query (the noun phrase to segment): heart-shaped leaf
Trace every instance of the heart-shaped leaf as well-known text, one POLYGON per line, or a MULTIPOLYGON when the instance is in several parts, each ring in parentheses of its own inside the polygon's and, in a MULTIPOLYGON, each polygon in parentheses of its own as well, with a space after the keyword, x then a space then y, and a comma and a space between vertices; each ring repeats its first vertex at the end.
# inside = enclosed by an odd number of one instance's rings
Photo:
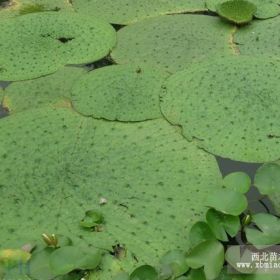
POLYGON ((239 217, 230 215, 224 214, 213 209, 209 209, 206 215, 207 222, 213 233, 215 234, 216 238, 222 241, 228 241, 228 238, 227 233, 232 237, 234 237, 238 232, 241 226, 240 223, 239 217))
POLYGON ((158 280, 158 274, 155 268, 151 266, 147 265, 144 265, 134 270, 130 276, 130 280, 158 280))
POLYGON ((204 271, 205 275, 208 280, 213 280, 218 277, 222 269, 224 261, 224 249, 223 245, 219 242, 215 240, 209 240, 200 244, 192 249, 189 254, 187 258, 187 262, 190 267, 194 269, 198 269, 199 268, 204 267, 204 271))
POLYGON ((223 186, 224 186, 229 189, 242 193, 246 193, 249 191, 251 184, 251 179, 246 173, 242 172, 233 172, 224 177, 223 182, 223 186))
POLYGON ((189 235, 190 243, 192 248, 198 245, 203 242, 207 241, 208 240, 215 240, 216 238, 214 234, 211 229, 207 223, 201 221, 194 224, 191 229, 189 235))

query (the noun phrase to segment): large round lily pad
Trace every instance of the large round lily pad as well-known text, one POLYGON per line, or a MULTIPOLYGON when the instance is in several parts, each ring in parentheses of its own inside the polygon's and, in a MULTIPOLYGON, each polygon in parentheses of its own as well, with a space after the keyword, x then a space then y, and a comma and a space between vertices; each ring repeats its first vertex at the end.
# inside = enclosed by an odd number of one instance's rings
POLYGON ((192 62, 196 62, 216 56, 220 56, 224 54, 230 54, 233 52, 229 42, 230 40, 232 27, 222 22, 219 18, 201 15, 191 15, 183 15, 163 16, 142 21, 138 23, 125 27, 118 32, 118 42, 116 47, 112 53, 112 57, 116 62, 121 64, 134 63, 138 65, 155 65, 171 72, 175 72, 183 69, 189 66, 192 62))
POLYGON ((245 27, 239 30, 234 36, 234 40, 238 45, 241 54, 248 55, 264 55, 275 56, 279 57, 280 52, 279 50, 280 38, 279 34, 280 16, 275 18, 270 19, 263 21, 257 21, 253 24, 245 27))
MULTIPOLYGON (((274 17, 280 14, 280 5, 279 7, 280 1, 278 0, 248 0, 257 7, 256 11, 254 12, 254 16, 257 18, 261 19, 265 19, 274 17)), ((206 0, 206 7, 210 10, 216 12, 218 8, 219 4, 221 4, 228 1, 229 0, 206 0)), ((241 0, 235 0, 237 2, 241 0)))
POLYGON ((61 99, 70 99, 70 91, 72 87, 74 82, 84 76, 87 72, 86 68, 74 67, 64 67, 53 74, 36 79, 32 80, 15 82, 10 84, 4 91, 5 94, 3 102, 4 107, 8 109, 10 113, 19 112, 24 110, 37 108, 49 104, 49 105, 58 103, 61 99))
POLYGON ((108 24, 99 19, 80 16, 74 13, 62 12, 45 12, 43 13, 33 13, 2 21, 0 35, 0 80, 22 80, 29 79, 52 73, 66 64, 79 64, 92 62, 106 56, 115 43, 115 30, 108 24))
POLYGON ((188 246, 187 234, 192 225, 203 217, 206 211, 205 202, 208 195, 221 187, 221 176, 215 158, 184 139, 177 129, 162 119, 137 123, 123 123, 93 120, 67 109, 42 109, 26 111, 8 117, 0 121, 0 157, 1 161, 0 170, 1 184, 0 191, 1 213, 0 248, 18 247, 33 239, 38 239, 43 232, 64 234, 70 237, 75 244, 80 243, 112 251, 112 246, 125 248, 128 260, 133 260, 130 267, 144 263, 156 264, 163 254, 169 250, 176 248, 185 250, 188 246), (104 221, 97 232, 80 227, 80 222, 87 210, 99 211, 103 216, 104 221), (100 205, 100 198, 106 199, 106 204, 100 205))
POLYGON ((266 57, 257 58, 245 57, 222 58, 203 63, 175 74, 167 82, 167 93, 163 96, 162 111, 168 120, 183 127, 183 133, 188 139, 192 139, 201 147, 214 154, 235 160, 250 162, 265 162, 278 159, 280 155, 280 125, 277 120, 280 116, 279 110, 280 100, 280 62, 266 57))
POLYGON ((76 82, 72 90, 71 98, 74 108, 79 112, 85 115, 90 115, 96 118, 102 118, 110 120, 131 121, 138 121, 157 118, 161 116, 159 101, 159 97, 162 90, 162 85, 168 75, 156 69, 147 67, 143 68, 129 65, 123 65, 121 66, 110 66, 90 72, 83 78, 76 82))
POLYGON ((203 0, 175 0, 177 1, 169 0, 139 0, 135 1, 127 0, 91 0, 87 1, 81 0, 73 0, 73 4, 78 13, 87 14, 93 16, 100 16, 105 19, 109 22, 116 24, 127 24, 131 23, 148 18, 166 14, 187 12, 191 12, 202 11, 206 10, 205 5, 203 0))

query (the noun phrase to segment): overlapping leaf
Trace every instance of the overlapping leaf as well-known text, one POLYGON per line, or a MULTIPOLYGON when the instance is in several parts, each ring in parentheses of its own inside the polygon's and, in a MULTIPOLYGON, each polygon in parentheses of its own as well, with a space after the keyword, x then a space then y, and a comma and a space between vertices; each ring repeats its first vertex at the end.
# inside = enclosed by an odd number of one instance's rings
POLYGON ((33 13, 7 20, 4 20, 1 24, 0 39, 1 43, 0 48, 0 80, 24 80, 42 76, 54 72, 66 64, 79 64, 92 62, 106 56, 115 43, 115 30, 108 24, 99 19, 80 16, 74 13, 69 13, 45 12, 43 13, 33 13))
POLYGON ((64 67, 58 71, 53 74, 36 79, 32 80, 15 82, 11 84, 7 87, 3 93, 4 98, 3 103, 4 107, 8 109, 12 113, 19 112, 24 110, 38 108, 46 105, 50 105, 58 103, 61 99, 69 99, 71 95, 70 96, 70 91, 73 85, 73 83, 88 72, 83 68, 73 67, 64 67))
POLYGON ((91 0, 87 1, 81 0, 73 0, 73 4, 78 13, 85 14, 92 16, 100 16, 105 19, 109 22, 116 24, 127 24, 131 23, 148 18, 166 14, 175 13, 190 12, 201 11, 205 10, 204 1, 202 0, 178 0, 174 1, 170 0, 139 0, 135 1, 125 0, 91 0))
POLYGON ((200 146, 214 154, 235 160, 250 162, 263 162, 277 160, 280 156, 279 148, 280 126, 276 120, 280 117, 278 108, 280 104, 280 87, 279 83, 280 75, 280 61, 263 57, 259 58, 241 57, 223 58, 200 64, 175 74, 168 79, 166 93, 163 97, 161 105, 162 111, 168 120, 174 123, 182 125, 184 134, 188 139, 192 139, 200 146))
POLYGON ((112 54, 113 59, 118 63, 123 64, 131 63, 139 66, 144 65, 155 65, 171 72, 175 72, 189 67, 192 62, 201 61, 215 56, 219 56, 232 53, 229 42, 232 27, 222 22, 218 18, 201 15, 173 15, 171 16, 163 16, 150 19, 125 27, 118 32, 118 43, 112 54))
POLYGON ((185 140, 176 129, 163 120, 156 120, 135 124, 98 121, 82 117, 75 112, 64 109, 42 109, 22 112, 1 120, 0 152, 1 164, 0 170, 1 182, 0 192, 1 208, 0 216, 2 229, 0 235, 1 247, 19 247, 29 241, 35 239, 43 232, 65 233, 77 244, 81 243, 111 251, 113 246, 120 243, 126 251, 127 268, 131 269, 137 263, 155 263, 166 251, 176 248, 187 249, 188 243, 186 236, 193 223, 200 219, 205 212, 206 200, 207 196, 221 185, 220 173, 214 158, 185 140), (103 228, 98 231, 83 229, 79 224, 86 211, 95 209, 100 211, 104 218, 103 228), (108 201, 104 206, 99 203, 101 197, 108 201))
POLYGON ((72 91, 71 98, 74 108, 79 112, 85 115, 90 115, 98 118, 102 118, 110 120, 131 121, 138 121, 157 118, 161 117, 159 102, 159 97, 162 92, 162 85, 168 76, 167 74, 156 69, 147 67, 142 68, 129 65, 125 66, 111 66, 96 70, 91 72, 81 79, 76 82, 72 91))

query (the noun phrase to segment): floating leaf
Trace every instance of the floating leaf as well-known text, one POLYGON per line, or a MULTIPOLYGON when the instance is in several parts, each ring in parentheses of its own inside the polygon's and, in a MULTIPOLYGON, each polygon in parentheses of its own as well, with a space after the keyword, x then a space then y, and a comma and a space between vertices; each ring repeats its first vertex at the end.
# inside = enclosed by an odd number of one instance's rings
POLYGON ((272 245, 279 244, 280 242, 280 219, 272 215, 265 213, 254 214, 252 220, 256 225, 259 229, 247 228, 245 229, 247 241, 248 240, 251 244, 256 245, 272 245))
POLYGON ((224 250, 223 246, 220 242, 213 240, 209 240, 204 242, 193 248, 187 258, 187 262, 190 267, 194 269, 198 269, 199 268, 204 267, 204 272, 207 280, 211 280, 216 279, 220 273, 222 269, 224 261, 224 250))
MULTIPOLYGON (((256 18, 264 19, 274 17, 280 14, 279 0, 250 0, 249 3, 253 4, 257 8, 253 13, 256 18)), ((216 12, 219 8, 220 4, 222 4, 228 2, 227 0, 206 0, 206 7, 210 10, 216 12)), ((237 4, 239 4, 238 2, 246 2, 242 0, 232 0, 234 1, 229 1, 232 2, 237 2, 237 4)), ((239 10, 240 14, 244 14, 244 10, 239 10)), ((244 8, 245 9, 247 5, 242 7, 244 8)))
POLYGON ((50 263, 50 257, 51 253, 56 249, 52 248, 49 247, 37 252, 36 251, 33 253, 28 265, 29 268, 27 274, 33 279, 48 280, 52 279, 56 276, 54 272, 51 270, 50 263))
POLYGON ((239 217, 235 216, 227 215, 219 212, 213 209, 209 209, 206 215, 206 219, 209 226, 214 234, 215 234, 216 238, 222 241, 228 241, 228 237, 227 234, 228 234, 232 237, 236 236, 238 232, 240 229, 240 222, 239 217))
POLYGON ((225 258, 229 265, 237 271, 238 271, 245 274, 254 273, 256 269, 253 267, 245 267, 244 265, 243 269, 240 265, 237 264, 243 263, 247 263, 251 264, 252 262, 252 256, 253 252, 246 248, 244 248, 240 246, 229 246, 227 250, 225 256, 225 258))
POLYGON ((173 15, 171 16, 163 16, 142 21, 138 23, 125 27, 118 31, 118 43, 112 54, 113 59, 119 64, 124 64, 131 63, 139 66, 148 65, 156 66, 170 72, 175 72, 186 68, 190 66, 192 62, 202 61, 210 58, 214 56, 220 56, 224 54, 231 54, 232 51, 228 43, 230 36, 232 27, 222 22, 218 18, 201 15, 173 15))
POLYGON ((135 1, 125 0, 90 0, 85 2, 84 0, 73 0, 73 4, 78 13, 105 18, 109 22, 116 24, 127 24, 142 20, 147 18, 164 15, 165 14, 202 11, 205 10, 204 1, 202 0, 153 0, 154 1, 146 0, 139 0, 135 1))
POLYGON ((246 197, 242 194, 238 192, 233 191, 226 189, 222 190, 219 190, 214 192, 209 195, 206 202, 208 206, 213 208, 225 214, 236 216, 240 215, 240 214, 246 210, 247 206, 247 201, 246 197))
POLYGON ((250 162, 265 162, 278 159, 280 155, 279 150, 280 125, 276 120, 280 115, 278 108, 280 103, 280 64, 278 60, 265 57, 255 57, 238 56, 218 59, 211 61, 194 65, 188 69, 172 75, 167 81, 167 88, 166 93, 162 98, 161 108, 163 113, 169 121, 182 126, 184 136, 190 140, 194 140, 196 144, 214 154, 235 160, 250 162))
POLYGON ((223 185, 227 188, 241 193, 246 193, 249 191, 251 184, 251 179, 246 173, 242 172, 233 172, 224 177, 223 181, 223 185))
POLYGON ((192 227, 190 231, 189 236, 191 247, 194 247, 205 241, 210 240, 215 240, 216 238, 208 224, 204 222, 200 221, 200 222, 195 223, 192 227))
POLYGON ((72 95, 71 99, 76 110, 85 115, 90 115, 97 118, 102 118, 110 120, 131 121, 138 121, 157 118, 161 117, 159 102, 159 96, 162 90, 161 86, 168 75, 156 69, 146 67, 144 68, 128 65, 123 66, 110 66, 93 71, 77 82, 72 90, 72 95))
POLYGON ((77 246, 67 246, 57 249, 51 253, 49 263, 50 261, 50 267, 52 271, 56 275, 63 275, 68 273, 76 269, 80 269, 84 270, 95 269, 99 264, 101 260, 101 254, 99 251, 92 249, 83 249, 77 246))
MULTIPOLYGON (((275 57, 279 57, 279 53, 280 54, 278 45, 279 41, 278 29, 280 22, 280 17, 275 17, 277 18, 270 19, 263 21, 257 21, 252 24, 240 29, 236 33, 234 37, 234 41, 238 44, 238 48, 241 54, 246 55, 254 56, 265 55, 275 57), (269 30, 269 32, 266 31, 269 30)), ((277 7, 280 9, 280 6, 277 7)))
POLYGON ((130 280, 158 280, 158 274, 156 270, 152 266, 146 265, 144 265, 134 270, 130 276, 130 280))
POLYGON ((104 222, 104 218, 102 214, 102 213, 99 212, 94 210, 90 210, 86 212, 84 218, 81 220, 80 225, 83 227, 87 228, 91 228, 99 225, 103 223, 104 222))
POLYGON ((279 162, 274 162, 272 163, 267 163, 261 166, 257 171, 255 175, 254 182, 254 184, 258 189, 262 195, 268 195, 270 200, 272 201, 273 205, 278 212, 280 211, 279 201, 280 201, 279 191, 280 183, 280 167, 279 162))
POLYGON ((1 162, 0 169, 1 185, 0 190, 1 220, 0 243, 10 247, 18 246, 38 237, 43 232, 58 233, 70 236, 74 244, 85 244, 111 251, 113 246, 120 244, 125 246, 128 255, 124 260, 126 271, 131 271, 140 264, 153 263, 168 251, 177 248, 185 251, 190 242, 186 237, 192 225, 203 218, 207 209, 206 198, 217 189, 221 189, 221 175, 215 158, 184 139, 178 130, 162 119, 136 123, 124 123, 103 121, 84 117, 70 109, 64 108, 43 108, 35 110, 29 110, 4 118, 0 123, 0 154, 1 162), (79 226, 79 222, 89 208, 101 212, 105 219, 104 230, 100 232, 86 230, 79 226), (99 197, 104 197, 108 200, 106 205, 99 205, 99 197), (31 220, 30 215, 31 207, 33 211, 31 220))
POLYGON ((253 19, 253 16, 257 9, 255 5, 252 3, 247 1, 241 0, 229 0, 231 1, 226 1, 218 5, 217 6, 216 8, 219 15, 227 20, 240 25, 245 24, 249 22, 253 19))
POLYGON ((183 252, 179 250, 174 250, 170 251, 161 258, 160 263, 161 266, 169 266, 171 269, 173 278, 174 277, 178 277, 182 275, 188 271, 190 269, 189 268, 186 261, 186 254, 183 252))
POLYGON ((99 19, 80 16, 75 13, 71 13, 65 12, 61 13, 53 12, 45 12, 43 13, 33 13, 3 21, 1 25, 0 39, 2 43, 0 47, 0 80, 11 80, 13 81, 30 79, 53 73, 67 64, 80 64, 93 62, 106 56, 114 45, 116 40, 115 31, 109 24, 99 19))
POLYGON ((61 99, 66 98, 70 98, 70 91, 75 81, 85 75, 87 71, 83 68, 73 67, 64 67, 53 74, 36 79, 32 80, 11 83, 5 90, 5 94, 3 102, 4 105, 9 111, 11 113, 19 112, 24 110, 38 108, 48 105, 52 105, 58 103, 61 99))

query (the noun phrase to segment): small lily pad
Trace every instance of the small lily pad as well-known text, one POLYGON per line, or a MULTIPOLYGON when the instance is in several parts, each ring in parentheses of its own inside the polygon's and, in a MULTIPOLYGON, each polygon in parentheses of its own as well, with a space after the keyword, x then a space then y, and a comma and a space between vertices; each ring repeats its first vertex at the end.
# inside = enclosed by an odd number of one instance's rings
POLYGON ((151 266, 147 265, 144 265, 134 270, 130 276, 130 280, 158 280, 158 274, 155 268, 151 266))
POLYGON ((191 268, 196 269, 203 267, 206 279, 212 280, 216 279, 219 275, 222 269, 224 262, 224 249, 223 245, 219 242, 215 240, 209 240, 204 242, 193 248, 187 258, 187 263, 191 268))
POLYGON ((233 172, 224 177, 223 181, 223 185, 227 188, 241 193, 246 193, 249 191, 251 184, 251 179, 246 173, 242 172, 233 172))
POLYGON ((192 248, 208 240, 215 240, 216 238, 214 234, 208 224, 205 222, 200 221, 200 222, 195 223, 192 227, 189 234, 190 244, 192 248))
MULTIPOLYGON (((273 17, 275 17, 280 14, 279 0, 249 0, 251 1, 245 1, 256 7, 256 8, 254 12, 254 17, 261 19, 265 19, 273 17)), ((240 6, 240 2, 246 2, 241 0, 235 0, 231 1, 225 0, 206 0, 206 7, 210 10, 216 13, 220 5, 227 2, 232 2, 232 3, 240 6)), ((246 6, 243 6, 244 10, 239 10, 240 14, 244 14, 245 11, 248 16, 248 12, 250 12, 253 8, 251 9, 248 4, 245 4, 246 6), (248 7, 249 9, 248 11, 245 7, 248 7)), ((238 13, 235 15, 239 17, 238 13)), ((224 5, 228 7, 228 4, 224 5)), ((229 11, 230 13, 231 15, 231 11, 229 11)))
POLYGON ((261 213, 253 215, 253 221, 259 229, 247 228, 245 230, 247 239, 251 244, 256 245, 272 245, 279 244, 280 242, 280 219, 272 215, 264 213, 261 213))
POLYGON ((224 190, 218 190, 210 194, 207 199, 206 203, 208 206, 213 208, 225 214, 236 216, 240 215, 241 213, 245 211, 248 205, 246 197, 242 194, 238 192, 226 189, 222 189, 224 190))
POLYGON ((81 220, 80 225, 83 227, 87 228, 91 228, 101 224, 104 222, 104 218, 102 213, 98 211, 92 210, 90 210, 85 213, 85 217, 81 220))
POLYGON ((179 250, 172 250, 174 251, 170 251, 161 258, 160 263, 161 266, 169 266, 171 269, 173 278, 174 277, 178 277, 182 275, 188 271, 189 270, 189 266, 187 264, 186 258, 186 254, 183 252, 179 250))
POLYGON ((222 17, 230 21, 239 25, 245 24, 249 22, 253 19, 253 16, 257 9, 255 5, 253 3, 243 0, 229 0, 231 1, 226 1, 218 5, 217 4, 216 10, 217 8, 217 13, 222 17))
POLYGON ((228 237, 227 234, 228 234, 232 237, 236 236, 241 227, 239 217, 230 215, 227 215, 219 212, 213 209, 210 209, 206 214, 206 219, 209 226, 214 234, 215 234, 216 238, 222 241, 228 241, 228 237))
POLYGON ((101 260, 101 254, 99 251, 92 249, 83 249, 79 247, 71 246, 66 246, 55 250, 51 253, 49 263, 50 261, 50 267, 55 275, 63 275, 68 273, 76 269, 81 269, 85 270, 90 269, 95 269, 99 264, 101 260))

